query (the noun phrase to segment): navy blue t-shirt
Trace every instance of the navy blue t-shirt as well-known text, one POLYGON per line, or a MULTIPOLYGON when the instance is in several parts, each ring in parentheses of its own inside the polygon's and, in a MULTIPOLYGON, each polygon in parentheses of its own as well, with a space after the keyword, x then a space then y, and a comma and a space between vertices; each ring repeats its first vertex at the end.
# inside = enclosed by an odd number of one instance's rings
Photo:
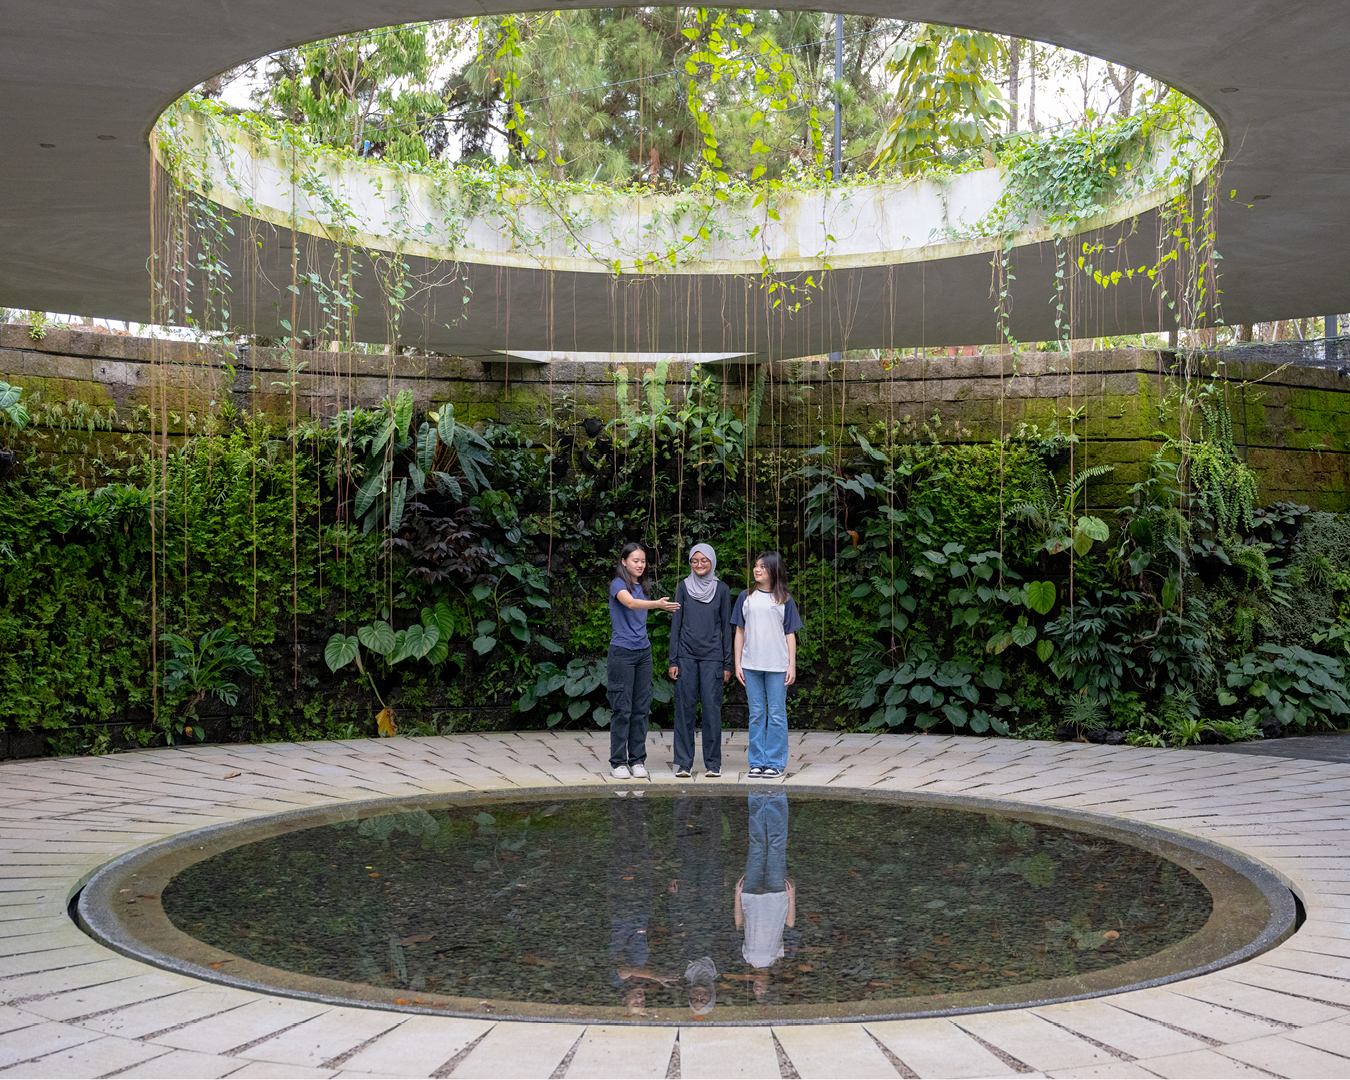
POLYGON ((612 627, 610 645, 637 651, 651 648, 647 632, 647 621, 648 611, 644 609, 635 610, 624 606, 616 597, 621 590, 627 590, 634 599, 646 599, 640 584, 636 584, 631 587, 621 578, 616 576, 611 583, 609 591, 609 609, 612 627))

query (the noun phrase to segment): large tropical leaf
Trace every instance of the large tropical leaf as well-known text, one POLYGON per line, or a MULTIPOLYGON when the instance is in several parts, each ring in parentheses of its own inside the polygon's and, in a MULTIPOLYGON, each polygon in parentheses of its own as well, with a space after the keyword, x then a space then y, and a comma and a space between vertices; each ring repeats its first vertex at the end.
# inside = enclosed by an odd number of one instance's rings
POLYGON ((391 470, 391 463, 387 463, 380 469, 369 473, 359 488, 355 498, 354 513, 355 517, 360 518, 364 516, 384 489, 385 480, 391 470))
POLYGON ((325 660, 331 671, 335 672, 354 660, 359 655, 359 639, 355 636, 344 636, 340 632, 331 636, 325 648, 325 660))
POLYGON ((408 485, 408 479, 400 479, 393 484, 391 494, 390 529, 395 532, 400 528, 403 516, 408 485))
POLYGON ((382 619, 373 623, 359 628, 357 636, 361 645, 382 656, 388 657, 395 650, 395 634, 391 626, 382 619))

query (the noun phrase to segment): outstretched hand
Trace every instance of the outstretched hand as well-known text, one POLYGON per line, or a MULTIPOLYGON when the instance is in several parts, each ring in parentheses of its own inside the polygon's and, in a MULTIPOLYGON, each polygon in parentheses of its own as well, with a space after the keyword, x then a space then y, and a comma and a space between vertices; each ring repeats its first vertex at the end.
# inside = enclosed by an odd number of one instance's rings
POLYGON ((662 597, 657 602, 658 607, 662 610, 669 612, 674 612, 680 608, 680 604, 670 601, 668 597, 662 597))

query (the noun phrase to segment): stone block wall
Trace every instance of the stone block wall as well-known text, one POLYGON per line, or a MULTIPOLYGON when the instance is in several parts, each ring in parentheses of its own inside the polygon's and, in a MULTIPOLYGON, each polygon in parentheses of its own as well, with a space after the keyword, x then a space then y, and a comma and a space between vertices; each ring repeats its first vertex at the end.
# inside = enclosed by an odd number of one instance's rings
MULTIPOLYGON (((351 405, 371 406, 407 388, 421 409, 452 400, 459 418, 471 424, 491 419, 537 428, 553 410, 567 420, 618 416, 616 368, 606 363, 561 362, 549 365, 469 360, 442 356, 398 356, 299 351, 293 375, 284 351, 254 347, 247 352, 57 328, 35 343, 24 326, 0 326, 0 379, 20 385, 49 405, 72 401, 117 411, 113 429, 143 430, 151 408, 167 414, 170 430, 180 434, 223 405, 264 412, 283 422, 293 416, 326 419, 351 405)), ((1182 363, 1170 353, 1135 349, 1094 352, 903 357, 886 367, 876 360, 775 362, 764 375, 756 443, 791 453, 808 448, 842 424, 867 432, 880 424, 899 425, 907 437, 981 443, 1015 433, 1023 423, 1067 430, 1070 414, 1083 441, 1075 452, 1075 468, 1111 463, 1116 471, 1090 489, 1090 501, 1101 507, 1121 506, 1130 485, 1143 478, 1164 433, 1175 434, 1182 363)), ((1235 443, 1260 478, 1262 502, 1290 500, 1326 510, 1350 511, 1350 377, 1333 367, 1281 366, 1232 356, 1210 355, 1191 362, 1190 392, 1212 380, 1222 391, 1232 417, 1235 443)), ((732 361, 707 367, 738 414, 755 395, 758 367, 732 361)), ((674 402, 683 402, 690 372, 680 364, 671 364, 665 391, 674 402)), ((630 400, 641 399, 640 377, 651 365, 624 369, 630 400)))

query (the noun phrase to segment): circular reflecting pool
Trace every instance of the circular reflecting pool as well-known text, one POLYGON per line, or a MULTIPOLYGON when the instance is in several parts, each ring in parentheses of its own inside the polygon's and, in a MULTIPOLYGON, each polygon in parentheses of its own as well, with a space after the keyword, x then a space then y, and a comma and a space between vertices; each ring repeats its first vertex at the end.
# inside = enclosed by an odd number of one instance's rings
POLYGON ((659 1022, 839 1019, 996 1006, 1093 994, 1230 963, 1280 939, 1292 924, 1290 896, 1253 866, 1244 875, 1221 853, 1142 831, 1034 813, 1017 817, 947 805, 726 788, 709 793, 649 787, 644 793, 552 793, 539 798, 443 800, 294 816, 169 844, 102 873, 82 898, 81 913, 93 932, 126 951, 208 977, 308 994, 441 1012, 659 1022))

